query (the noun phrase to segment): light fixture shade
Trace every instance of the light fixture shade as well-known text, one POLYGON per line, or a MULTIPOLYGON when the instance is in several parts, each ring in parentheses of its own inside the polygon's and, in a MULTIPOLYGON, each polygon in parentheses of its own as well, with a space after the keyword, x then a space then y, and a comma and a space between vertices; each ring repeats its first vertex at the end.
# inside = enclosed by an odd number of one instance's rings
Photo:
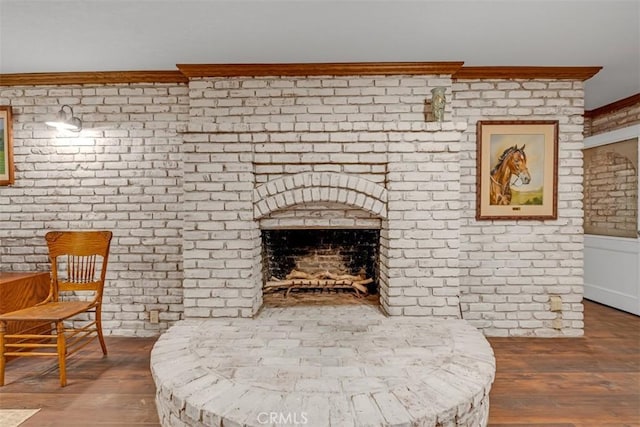
POLYGON ((55 121, 50 121, 46 122, 47 125, 54 127, 60 130, 68 130, 78 132, 82 129, 82 121, 77 117, 73 115, 73 110, 70 106, 65 104, 61 108, 58 112, 57 116, 55 121), (68 108, 68 112, 64 110, 68 108))

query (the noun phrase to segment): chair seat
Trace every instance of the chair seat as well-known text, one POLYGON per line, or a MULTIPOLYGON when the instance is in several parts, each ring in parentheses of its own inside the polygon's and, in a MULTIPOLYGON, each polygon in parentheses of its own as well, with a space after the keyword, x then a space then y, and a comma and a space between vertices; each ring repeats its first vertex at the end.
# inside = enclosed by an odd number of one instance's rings
POLYGON ((85 311, 93 306, 94 302, 78 301, 65 301, 61 302, 52 302, 37 306, 34 306, 11 312, 0 315, 0 321, 44 321, 55 322, 63 320, 85 311))

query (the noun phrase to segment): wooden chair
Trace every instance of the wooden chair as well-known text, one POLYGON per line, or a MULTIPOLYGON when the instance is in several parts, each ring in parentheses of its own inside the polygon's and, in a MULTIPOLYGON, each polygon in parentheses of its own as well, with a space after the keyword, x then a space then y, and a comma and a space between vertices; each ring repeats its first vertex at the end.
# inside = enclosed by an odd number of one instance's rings
POLYGON ((112 236, 111 231, 70 231, 60 232, 54 231, 46 234, 45 238, 48 246, 51 265, 51 282, 49 294, 45 301, 31 307, 0 315, 0 386, 4 385, 4 379, 6 356, 44 356, 57 357, 60 371, 60 385, 64 387, 66 383, 66 357, 82 348, 94 339, 98 337, 104 356, 107 352, 102 332, 101 319, 101 307, 110 243, 112 236), (7 322, 28 321, 31 326, 17 333, 5 334, 7 322), (96 314, 92 320, 89 315, 79 321, 76 316, 86 312, 92 312, 96 314), (43 324, 48 324, 48 334, 38 333, 43 324), (61 292, 72 293, 62 300, 61 292), (91 291, 88 296, 79 291, 91 291))

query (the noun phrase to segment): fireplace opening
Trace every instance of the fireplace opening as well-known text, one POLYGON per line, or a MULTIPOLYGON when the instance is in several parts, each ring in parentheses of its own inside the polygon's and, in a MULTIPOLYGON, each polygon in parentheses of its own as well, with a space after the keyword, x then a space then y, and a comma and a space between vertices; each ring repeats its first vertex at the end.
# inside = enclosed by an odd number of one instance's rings
POLYGON ((271 294, 304 298, 309 295, 326 294, 335 294, 337 298, 353 298, 369 300, 378 293, 380 230, 372 229, 280 229, 276 230, 262 230, 263 284, 263 292, 266 297, 271 294))

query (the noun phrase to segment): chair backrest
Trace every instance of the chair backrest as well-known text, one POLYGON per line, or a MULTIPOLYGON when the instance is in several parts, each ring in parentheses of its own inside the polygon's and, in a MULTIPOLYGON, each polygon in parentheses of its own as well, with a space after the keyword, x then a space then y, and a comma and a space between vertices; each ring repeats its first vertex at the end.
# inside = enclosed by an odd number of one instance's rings
POLYGON ((101 300, 106 274, 109 250, 112 235, 111 231, 52 231, 45 235, 49 251, 52 271, 52 296, 56 302, 60 291, 95 291, 94 300, 101 300))

